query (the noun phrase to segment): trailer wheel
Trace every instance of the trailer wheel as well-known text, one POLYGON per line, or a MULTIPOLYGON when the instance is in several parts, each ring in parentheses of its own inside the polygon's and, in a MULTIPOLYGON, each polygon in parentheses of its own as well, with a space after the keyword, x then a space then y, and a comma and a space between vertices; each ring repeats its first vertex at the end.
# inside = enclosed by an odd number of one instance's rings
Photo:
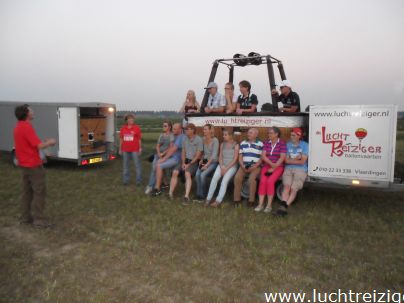
POLYGON ((250 198, 249 197, 249 187, 248 178, 245 178, 242 184, 241 191, 241 197, 245 198, 246 199, 250 198))
POLYGON ((15 150, 12 150, 11 155, 11 160, 14 167, 17 167, 18 165, 18 161, 16 155, 15 150))
POLYGON ((281 181, 278 181, 275 185, 276 187, 275 192, 276 190, 276 195, 279 200, 282 201, 283 185, 281 181))

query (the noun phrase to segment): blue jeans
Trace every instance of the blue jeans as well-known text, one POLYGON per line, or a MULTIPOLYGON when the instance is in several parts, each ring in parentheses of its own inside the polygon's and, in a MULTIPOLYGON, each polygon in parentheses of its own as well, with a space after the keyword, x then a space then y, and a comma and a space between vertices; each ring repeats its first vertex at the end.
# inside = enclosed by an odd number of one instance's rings
POLYGON ((151 186, 149 187, 154 188, 156 181, 156 170, 157 162, 159 159, 159 158, 156 153, 154 156, 154 160, 153 160, 150 174, 148 186, 151 186))
POLYGON ((140 160, 140 156, 138 152, 122 152, 123 160, 123 182, 124 184, 128 184, 130 179, 130 160, 133 159, 135 167, 136 173, 136 184, 140 184, 142 180, 142 168, 140 160))
POLYGON ((234 165, 224 174, 223 179, 221 175, 221 171, 220 166, 218 166, 212 178, 210 185, 209 192, 207 198, 208 201, 211 201, 215 192, 217 185, 219 181, 222 178, 222 182, 221 183, 220 189, 215 201, 221 203, 226 193, 227 187, 229 182, 233 177, 237 171, 237 165, 234 165))
POLYGON ((216 168, 218 164, 217 162, 214 162, 210 164, 206 170, 201 170, 199 167, 196 173, 195 178, 197 186, 197 197, 203 198, 203 200, 206 196, 206 183, 207 177, 209 177, 213 173, 216 168))

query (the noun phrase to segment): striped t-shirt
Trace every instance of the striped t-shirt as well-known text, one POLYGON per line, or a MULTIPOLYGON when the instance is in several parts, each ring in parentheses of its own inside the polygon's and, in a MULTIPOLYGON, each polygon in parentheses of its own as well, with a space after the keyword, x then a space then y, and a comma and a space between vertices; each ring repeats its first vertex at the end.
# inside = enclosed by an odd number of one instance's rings
MULTIPOLYGON (((267 158, 273 163, 277 162, 280 157, 281 152, 282 153, 286 154, 287 153, 287 149, 286 144, 285 142, 279 139, 278 139, 276 143, 272 144, 271 140, 266 141, 265 140, 263 149, 266 153, 267 158)), ((283 163, 282 166, 284 165, 283 163)))
POLYGON ((262 152, 263 147, 263 143, 261 141, 257 140, 255 142, 251 143, 249 141, 245 140, 241 142, 240 147, 239 154, 242 154, 243 158, 243 162, 245 166, 246 164, 250 163, 253 164, 258 162, 260 160, 262 152))

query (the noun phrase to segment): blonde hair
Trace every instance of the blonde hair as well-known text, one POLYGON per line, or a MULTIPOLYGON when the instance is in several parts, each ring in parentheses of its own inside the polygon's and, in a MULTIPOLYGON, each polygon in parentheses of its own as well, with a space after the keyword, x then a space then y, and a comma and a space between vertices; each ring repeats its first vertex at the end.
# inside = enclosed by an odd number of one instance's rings
POLYGON ((196 105, 196 96, 194 91, 192 90, 188 90, 187 94, 186 99, 185 101, 189 100, 195 107, 196 105), (190 92, 192 96, 189 98, 188 99, 188 95, 190 92))

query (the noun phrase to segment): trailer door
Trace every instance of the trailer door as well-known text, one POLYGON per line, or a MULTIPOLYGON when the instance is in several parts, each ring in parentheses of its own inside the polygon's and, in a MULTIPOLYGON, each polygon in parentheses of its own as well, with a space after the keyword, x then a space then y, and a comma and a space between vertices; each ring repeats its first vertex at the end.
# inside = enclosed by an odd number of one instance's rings
POLYGON ((78 116, 77 107, 59 107, 58 112, 58 118, 59 148, 58 157, 62 158, 71 159, 78 159, 78 116))

